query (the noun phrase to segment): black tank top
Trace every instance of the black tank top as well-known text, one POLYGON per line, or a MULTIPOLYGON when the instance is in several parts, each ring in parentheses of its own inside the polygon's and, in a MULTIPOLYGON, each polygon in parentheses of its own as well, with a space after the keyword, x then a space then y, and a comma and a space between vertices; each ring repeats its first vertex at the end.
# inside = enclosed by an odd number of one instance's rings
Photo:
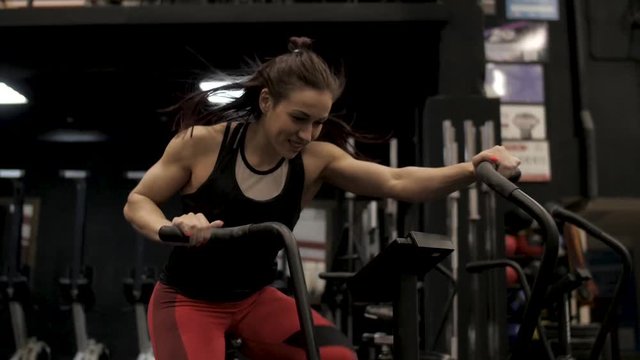
MULTIPOLYGON (((237 301, 247 297, 275 281, 277 267, 275 259, 282 246, 281 242, 265 241, 258 239, 239 239, 231 241, 218 241, 214 238, 201 247, 174 247, 161 275, 160 280, 186 296, 193 298, 212 301, 237 301)), ((283 189, 277 196, 265 201, 254 200, 245 196, 237 183, 235 173, 238 150, 243 149, 248 125, 241 122, 230 131, 230 123, 226 126, 222 143, 214 169, 208 178, 195 192, 181 196, 183 212, 203 213, 209 221, 220 220, 224 221, 224 227, 230 227, 272 221, 283 223, 292 230, 299 219, 304 181, 304 168, 301 153, 289 161, 288 172, 283 189)))

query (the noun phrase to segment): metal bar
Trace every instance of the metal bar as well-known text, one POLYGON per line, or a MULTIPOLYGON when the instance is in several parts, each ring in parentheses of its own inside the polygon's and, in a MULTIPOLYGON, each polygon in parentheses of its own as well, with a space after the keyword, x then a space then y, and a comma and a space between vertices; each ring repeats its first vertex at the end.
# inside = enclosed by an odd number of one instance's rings
POLYGON ((0 11, 0 27, 17 26, 56 26, 140 24, 229 23, 269 23, 292 22, 302 23, 315 22, 381 22, 420 21, 447 22, 451 17, 451 10, 447 4, 435 3, 372 3, 362 4, 314 3, 266 4, 249 4, 243 5, 218 3, 201 6, 186 5, 129 7, 121 6, 87 7, 43 8, 13 9, 9 11, 0 11))
POLYGON ((84 311, 83 304, 76 302, 72 302, 72 314, 74 326, 74 329, 76 340, 77 353, 82 353, 86 351, 89 343, 87 331, 86 326, 86 319, 84 311))
POLYGON ((294 293, 300 326, 306 341, 306 352, 308 360, 320 360, 319 350, 315 340, 313 326, 313 320, 311 312, 301 259, 296 241, 290 229, 283 224, 270 222, 271 223, 256 224, 251 226, 251 231, 265 231, 278 233, 284 241, 285 249, 293 283, 294 293))
POLYGON ((394 317, 398 317, 394 321, 394 330, 393 334, 394 338, 394 359, 407 360, 419 360, 418 320, 415 314, 418 314, 417 277, 413 274, 408 274, 401 271, 398 285, 399 289, 397 296, 393 303, 394 309, 394 317))
MULTIPOLYGON (((481 330, 482 308, 482 301, 485 293, 481 289, 479 277, 471 277, 469 280, 472 294, 477 294, 474 298, 469 300, 471 308, 468 327, 467 325, 467 358, 484 357, 480 352, 482 347, 480 344, 486 342, 483 336, 484 332, 481 330)), ((473 182, 468 188, 468 228, 466 249, 469 261, 474 261, 479 259, 478 231, 480 219, 477 182, 473 182)), ((465 161, 470 162, 477 152, 477 139, 475 123, 471 120, 465 120, 463 124, 464 128, 465 148, 465 161)))
MULTIPOLYGON (((495 274, 485 274, 487 281, 487 293, 488 297, 487 316, 487 354, 489 358, 494 359, 503 357, 501 349, 502 338, 501 334, 500 323, 498 319, 499 310, 496 305, 500 303, 495 297, 499 292, 495 274)), ((481 183, 480 188, 482 194, 484 206, 484 221, 485 231, 484 236, 485 252, 484 257, 490 259, 495 259, 502 255, 497 250, 497 244, 502 243, 498 238, 498 234, 496 226, 496 201, 494 192, 490 190, 486 184, 481 183)), ((494 121, 488 120, 480 127, 481 137, 481 150, 489 149, 495 146, 495 142, 494 121)))
POLYGON ((571 347, 570 343, 571 335, 570 309, 569 304, 569 300, 568 296, 565 292, 564 294, 562 294, 558 309, 559 315, 559 321, 558 325, 559 329, 559 352, 560 353, 556 354, 558 358, 567 359, 571 358, 571 347))
MULTIPOLYGON (((443 161, 445 166, 452 165, 459 162, 458 147, 456 140, 456 130, 451 121, 448 119, 443 121, 443 142, 444 146, 443 153, 444 157, 443 161)), ((458 238, 458 220, 458 203, 460 196, 460 192, 456 191, 449 194, 447 198, 448 228, 448 235, 455 249, 459 249, 458 238)), ((451 336, 449 344, 452 358, 458 359, 458 323, 459 319, 458 306, 458 297, 456 292, 453 299, 451 319, 451 336)), ((456 250, 451 257, 451 268, 454 282, 458 281, 459 261, 459 254, 456 250)))

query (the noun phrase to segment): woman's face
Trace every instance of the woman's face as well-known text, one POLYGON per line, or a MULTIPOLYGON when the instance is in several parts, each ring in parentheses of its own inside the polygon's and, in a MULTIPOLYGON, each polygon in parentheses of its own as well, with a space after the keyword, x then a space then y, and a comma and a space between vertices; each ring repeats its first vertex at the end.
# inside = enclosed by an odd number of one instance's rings
POLYGON ((294 157, 309 143, 317 138, 321 132, 322 126, 329 116, 333 101, 332 94, 328 91, 324 91, 303 87, 293 91, 284 99, 274 106, 272 99, 263 91, 261 98, 261 105, 264 115, 264 125, 272 145, 281 156, 290 159, 294 157))

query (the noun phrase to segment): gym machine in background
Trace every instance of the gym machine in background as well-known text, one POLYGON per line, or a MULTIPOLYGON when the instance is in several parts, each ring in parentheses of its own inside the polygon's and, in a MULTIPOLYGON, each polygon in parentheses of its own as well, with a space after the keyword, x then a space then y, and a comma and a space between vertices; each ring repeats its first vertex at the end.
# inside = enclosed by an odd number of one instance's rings
MULTIPOLYGON (((362 341, 361 345, 368 348, 368 352, 365 356, 379 360, 392 359, 394 307, 392 302, 387 302, 369 304, 364 307, 363 315, 365 319, 370 319, 373 324, 369 326, 363 326, 361 336, 358 340, 362 341)), ((369 237, 367 262, 373 260, 377 255, 398 238, 398 201, 388 197, 383 203, 383 209, 380 222, 375 221, 375 226, 370 226, 364 234, 376 234, 376 238, 369 237)), ((389 140, 389 167, 398 168, 398 139, 392 136, 389 140)), ((367 214, 370 219, 378 219, 377 201, 370 201, 367 214)))
MULTIPOLYGON (((484 220, 484 254, 488 257, 497 257, 501 253, 498 248, 500 245, 503 250, 502 242, 498 241, 500 235, 496 227, 496 203, 495 192, 491 190, 486 183, 481 182, 480 189, 484 220), (485 241, 488 239, 496 239, 492 241, 485 241)), ((491 359, 500 355, 499 339, 502 335, 500 332, 500 325, 498 321, 500 317, 496 312, 499 310, 492 306, 487 306, 487 353, 491 359)), ((496 124, 500 120, 487 120, 480 128, 480 144, 481 150, 489 149, 496 145, 496 124)), ((502 286, 491 277, 487 277, 487 292, 489 295, 497 293, 497 287, 502 286)), ((487 301, 495 301, 494 297, 487 301)))
POLYGON ((0 272, 0 298, 3 306, 8 303, 15 346, 15 350, 10 360, 42 360, 51 358, 51 352, 49 346, 45 343, 29 336, 28 323, 24 308, 29 305, 31 298, 31 293, 29 277, 29 270, 26 265, 22 263, 22 240, 23 216, 25 196, 25 188, 24 181, 25 171, 20 169, 0 169, 0 179, 11 180, 13 192, 12 202, 9 207, 5 246, 3 263, 0 272))
MULTIPOLYGON (((153 268, 144 267, 144 252, 146 240, 143 235, 136 231, 132 231, 135 233, 135 241, 136 251, 135 266, 131 271, 131 276, 124 280, 124 290, 127 301, 134 306, 138 344, 138 353, 137 360, 154 360, 154 355, 149 336, 147 321, 147 308, 156 280, 155 272, 153 268)), ((127 171, 124 175, 127 180, 132 180, 138 182, 144 175, 144 171, 127 171)))
MULTIPOLYGON (((458 299, 454 292, 452 298, 448 299, 444 308, 448 310, 445 314, 443 319, 449 326, 448 332, 450 341, 445 348, 445 352, 451 354, 452 358, 458 359, 458 299), (447 321, 450 314, 451 320, 447 321)), ((456 140, 456 130, 451 121, 447 119, 442 122, 443 145, 443 158, 444 166, 449 166, 459 163, 458 144, 456 140)), ((460 197, 460 192, 456 191, 449 194, 446 201, 447 221, 447 230, 445 232, 454 245, 454 249, 459 249, 458 232, 458 226, 459 222, 458 213, 458 204, 460 197)), ((452 282, 457 285, 459 263, 458 254, 454 253, 451 257, 450 265, 452 277, 452 282)), ((435 350, 442 330, 438 327, 431 349, 435 350)))
MULTIPOLYGON (((522 323, 518 330, 516 343, 512 348, 511 359, 526 359, 531 357, 531 344, 535 329, 539 325, 539 320, 549 289, 553 282, 559 247, 559 235, 557 227, 553 218, 543 207, 512 183, 503 181, 491 163, 483 162, 477 168, 476 173, 480 180, 488 185, 503 197, 524 210, 537 221, 543 234, 544 248, 540 265, 534 280, 531 292, 525 307, 522 323)), ((475 272, 490 263, 494 262, 495 258, 488 258, 489 260, 470 262, 466 265, 467 270, 475 272)))
MULTIPOLYGON (((406 238, 395 239, 361 269, 347 280, 348 288, 354 300, 372 302, 392 302, 394 307, 392 346, 392 357, 384 353, 384 359, 410 360, 427 359, 450 359, 448 354, 429 352, 421 353, 419 346, 418 327, 418 281, 446 258, 454 250, 452 242, 447 236, 410 231, 406 238)), ((528 321, 518 330, 518 342, 512 353, 512 359, 525 359, 530 350, 535 325, 540 316, 543 306, 544 298, 552 281, 558 252, 559 236, 556 225, 551 216, 542 206, 519 189, 509 180, 502 177, 490 163, 484 162, 478 166, 478 175, 480 180, 503 197, 525 210, 540 223, 545 235, 543 261, 534 282, 533 290, 527 303, 524 318, 528 321)))
MULTIPOLYGON (((334 321, 340 330, 344 332, 357 348, 361 342, 368 347, 371 345, 390 349, 391 320, 393 315, 393 308, 390 303, 376 304, 364 304, 354 303, 346 286, 346 281, 366 264, 379 254, 384 247, 398 237, 397 226, 398 202, 393 199, 374 199, 356 196, 347 192, 344 197, 345 205, 338 207, 346 213, 341 239, 334 247, 328 271, 320 273, 319 277, 327 282, 323 303, 329 307, 328 317, 334 321)), ((398 143, 396 138, 390 138, 389 143, 389 167, 398 168, 398 143)), ((355 144, 351 140, 348 145, 355 149, 355 144)))
POLYGON ((347 280, 349 291, 354 300, 373 303, 393 303, 393 329, 390 337, 386 337, 392 348, 393 359, 404 360, 420 360, 421 353, 419 345, 419 321, 418 284, 423 277, 453 252, 453 245, 449 239, 440 235, 413 231, 408 233, 406 237, 393 239, 381 252, 347 280))
MULTIPOLYGON (((604 350, 606 340, 608 335, 612 333, 616 325, 616 321, 620 302, 625 292, 630 291, 632 282, 631 282, 633 271, 632 259, 629 251, 620 241, 602 230, 579 215, 558 205, 552 204, 548 206, 549 210, 555 219, 562 224, 566 223, 574 225, 583 230, 594 238, 603 243, 618 255, 622 268, 619 275, 612 298, 599 328, 589 355, 589 360, 595 360, 599 359, 604 350)), ((615 343, 611 340, 611 358, 616 359, 620 358, 620 350, 616 348, 615 343)), ((569 351, 571 350, 570 345, 571 338, 567 336, 561 346, 569 351)), ((564 324, 569 336, 571 333, 571 328, 570 324, 564 324)))
MULTIPOLYGON (((466 327, 467 335, 466 359, 472 359, 479 353, 487 353, 485 348, 488 340, 485 331, 490 327, 480 328, 486 299, 483 297, 476 296, 474 300, 470 302, 467 311, 468 326, 466 327)), ((468 261, 473 261, 478 259, 484 255, 481 251, 482 248, 478 232, 480 228, 479 224, 481 217, 478 200, 478 184, 474 182, 466 189, 467 195, 466 197, 468 204, 467 210, 468 216, 466 220, 467 226, 467 243, 463 246, 467 247, 468 261)), ((467 119, 463 121, 464 149, 464 161, 471 162, 473 157, 477 154, 477 131, 473 120, 467 119)), ((467 280, 472 294, 480 294, 481 285, 479 277, 473 277, 467 280)), ((482 281, 482 288, 486 288, 486 282, 482 281)), ((491 324, 491 319, 487 319, 487 325, 491 324)), ((492 241, 489 239, 484 239, 484 241, 492 241)))
MULTIPOLYGON (((558 226, 557 232, 568 225, 577 227, 610 248, 619 257, 621 268, 612 298, 600 325, 596 324, 579 324, 572 321, 569 298, 571 293, 591 278, 589 270, 583 267, 576 267, 559 271, 555 268, 545 294, 535 302, 535 306, 541 306, 547 310, 546 320, 547 325, 543 327, 539 318, 537 322, 538 334, 546 353, 545 359, 563 359, 567 360, 585 358, 591 360, 620 358, 620 352, 615 342, 607 338, 615 329, 619 305, 624 293, 628 291, 633 270, 631 255, 621 242, 578 215, 556 204, 550 204, 546 207, 558 226), (605 347, 608 340, 609 348, 605 347)), ((518 262, 507 259, 495 259, 478 261, 467 264, 467 270, 476 273, 494 268, 511 267, 515 270, 528 301, 527 310, 530 306, 532 296, 524 271, 518 262)), ((515 349, 523 357, 526 353, 516 343, 515 349)), ((543 358, 528 352, 528 357, 543 358)), ((542 262, 550 262, 544 255, 542 262)), ((539 268, 538 274, 546 270, 539 268)))
MULTIPOLYGON (((502 359, 507 357, 507 333, 506 322, 507 296, 504 272, 495 272, 472 276, 464 270, 464 265, 471 260, 504 257, 503 217, 497 215, 507 206, 504 202, 496 202, 494 193, 482 182, 471 184, 468 188, 449 194, 445 200, 423 203, 423 228, 430 233, 446 234, 454 244, 456 250, 452 255, 450 263, 441 265, 450 267, 451 279, 430 273, 425 279, 425 288, 436 289, 450 288, 453 279, 455 297, 450 291, 428 292, 425 301, 426 336, 429 349, 459 359, 502 359), (443 315, 446 323, 442 326, 443 315), (442 310, 451 310, 443 314, 442 310)), ((422 134, 422 166, 437 167, 457 164, 463 161, 470 161, 474 155, 495 145, 500 138, 499 117, 499 101, 481 96, 438 96, 427 99, 420 130, 422 134)))
POLYGON ((95 297, 92 287, 92 269, 84 264, 85 227, 86 223, 87 183, 88 172, 84 170, 62 170, 59 176, 73 182, 75 186, 75 208, 73 250, 72 262, 67 276, 59 279, 62 294, 66 301, 70 303, 76 343, 76 352, 73 360, 103 360, 109 358, 109 352, 105 345, 89 337, 87 329, 86 310, 92 307, 95 301, 95 297))

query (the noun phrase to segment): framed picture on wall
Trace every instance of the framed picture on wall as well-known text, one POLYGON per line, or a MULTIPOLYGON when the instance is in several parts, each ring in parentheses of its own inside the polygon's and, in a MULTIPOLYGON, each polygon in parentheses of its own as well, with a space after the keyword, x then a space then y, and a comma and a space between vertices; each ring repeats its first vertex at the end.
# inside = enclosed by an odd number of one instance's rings
POLYGON ((544 73, 542 64, 515 64, 487 63, 485 74, 485 92, 487 97, 494 97, 500 98, 502 103, 512 103, 539 104, 544 103, 544 73))
POLYGON ((503 140, 546 140, 546 124, 545 107, 542 105, 529 105, 501 104, 500 108, 501 132, 501 136, 503 140))
POLYGON ((520 180, 522 182, 551 182, 551 170, 549 149, 549 145, 548 141, 532 141, 510 140, 508 141, 503 141, 503 146, 512 154, 521 160, 520 169, 522 173, 520 180))
POLYGON ((558 0, 506 0, 506 12, 505 17, 508 19, 518 19, 525 20, 523 19, 538 20, 559 20, 559 7, 558 0))
POLYGON ((548 24, 543 22, 517 21, 486 29, 484 32, 485 54, 486 60, 490 62, 543 62, 547 61, 548 46, 548 24))

